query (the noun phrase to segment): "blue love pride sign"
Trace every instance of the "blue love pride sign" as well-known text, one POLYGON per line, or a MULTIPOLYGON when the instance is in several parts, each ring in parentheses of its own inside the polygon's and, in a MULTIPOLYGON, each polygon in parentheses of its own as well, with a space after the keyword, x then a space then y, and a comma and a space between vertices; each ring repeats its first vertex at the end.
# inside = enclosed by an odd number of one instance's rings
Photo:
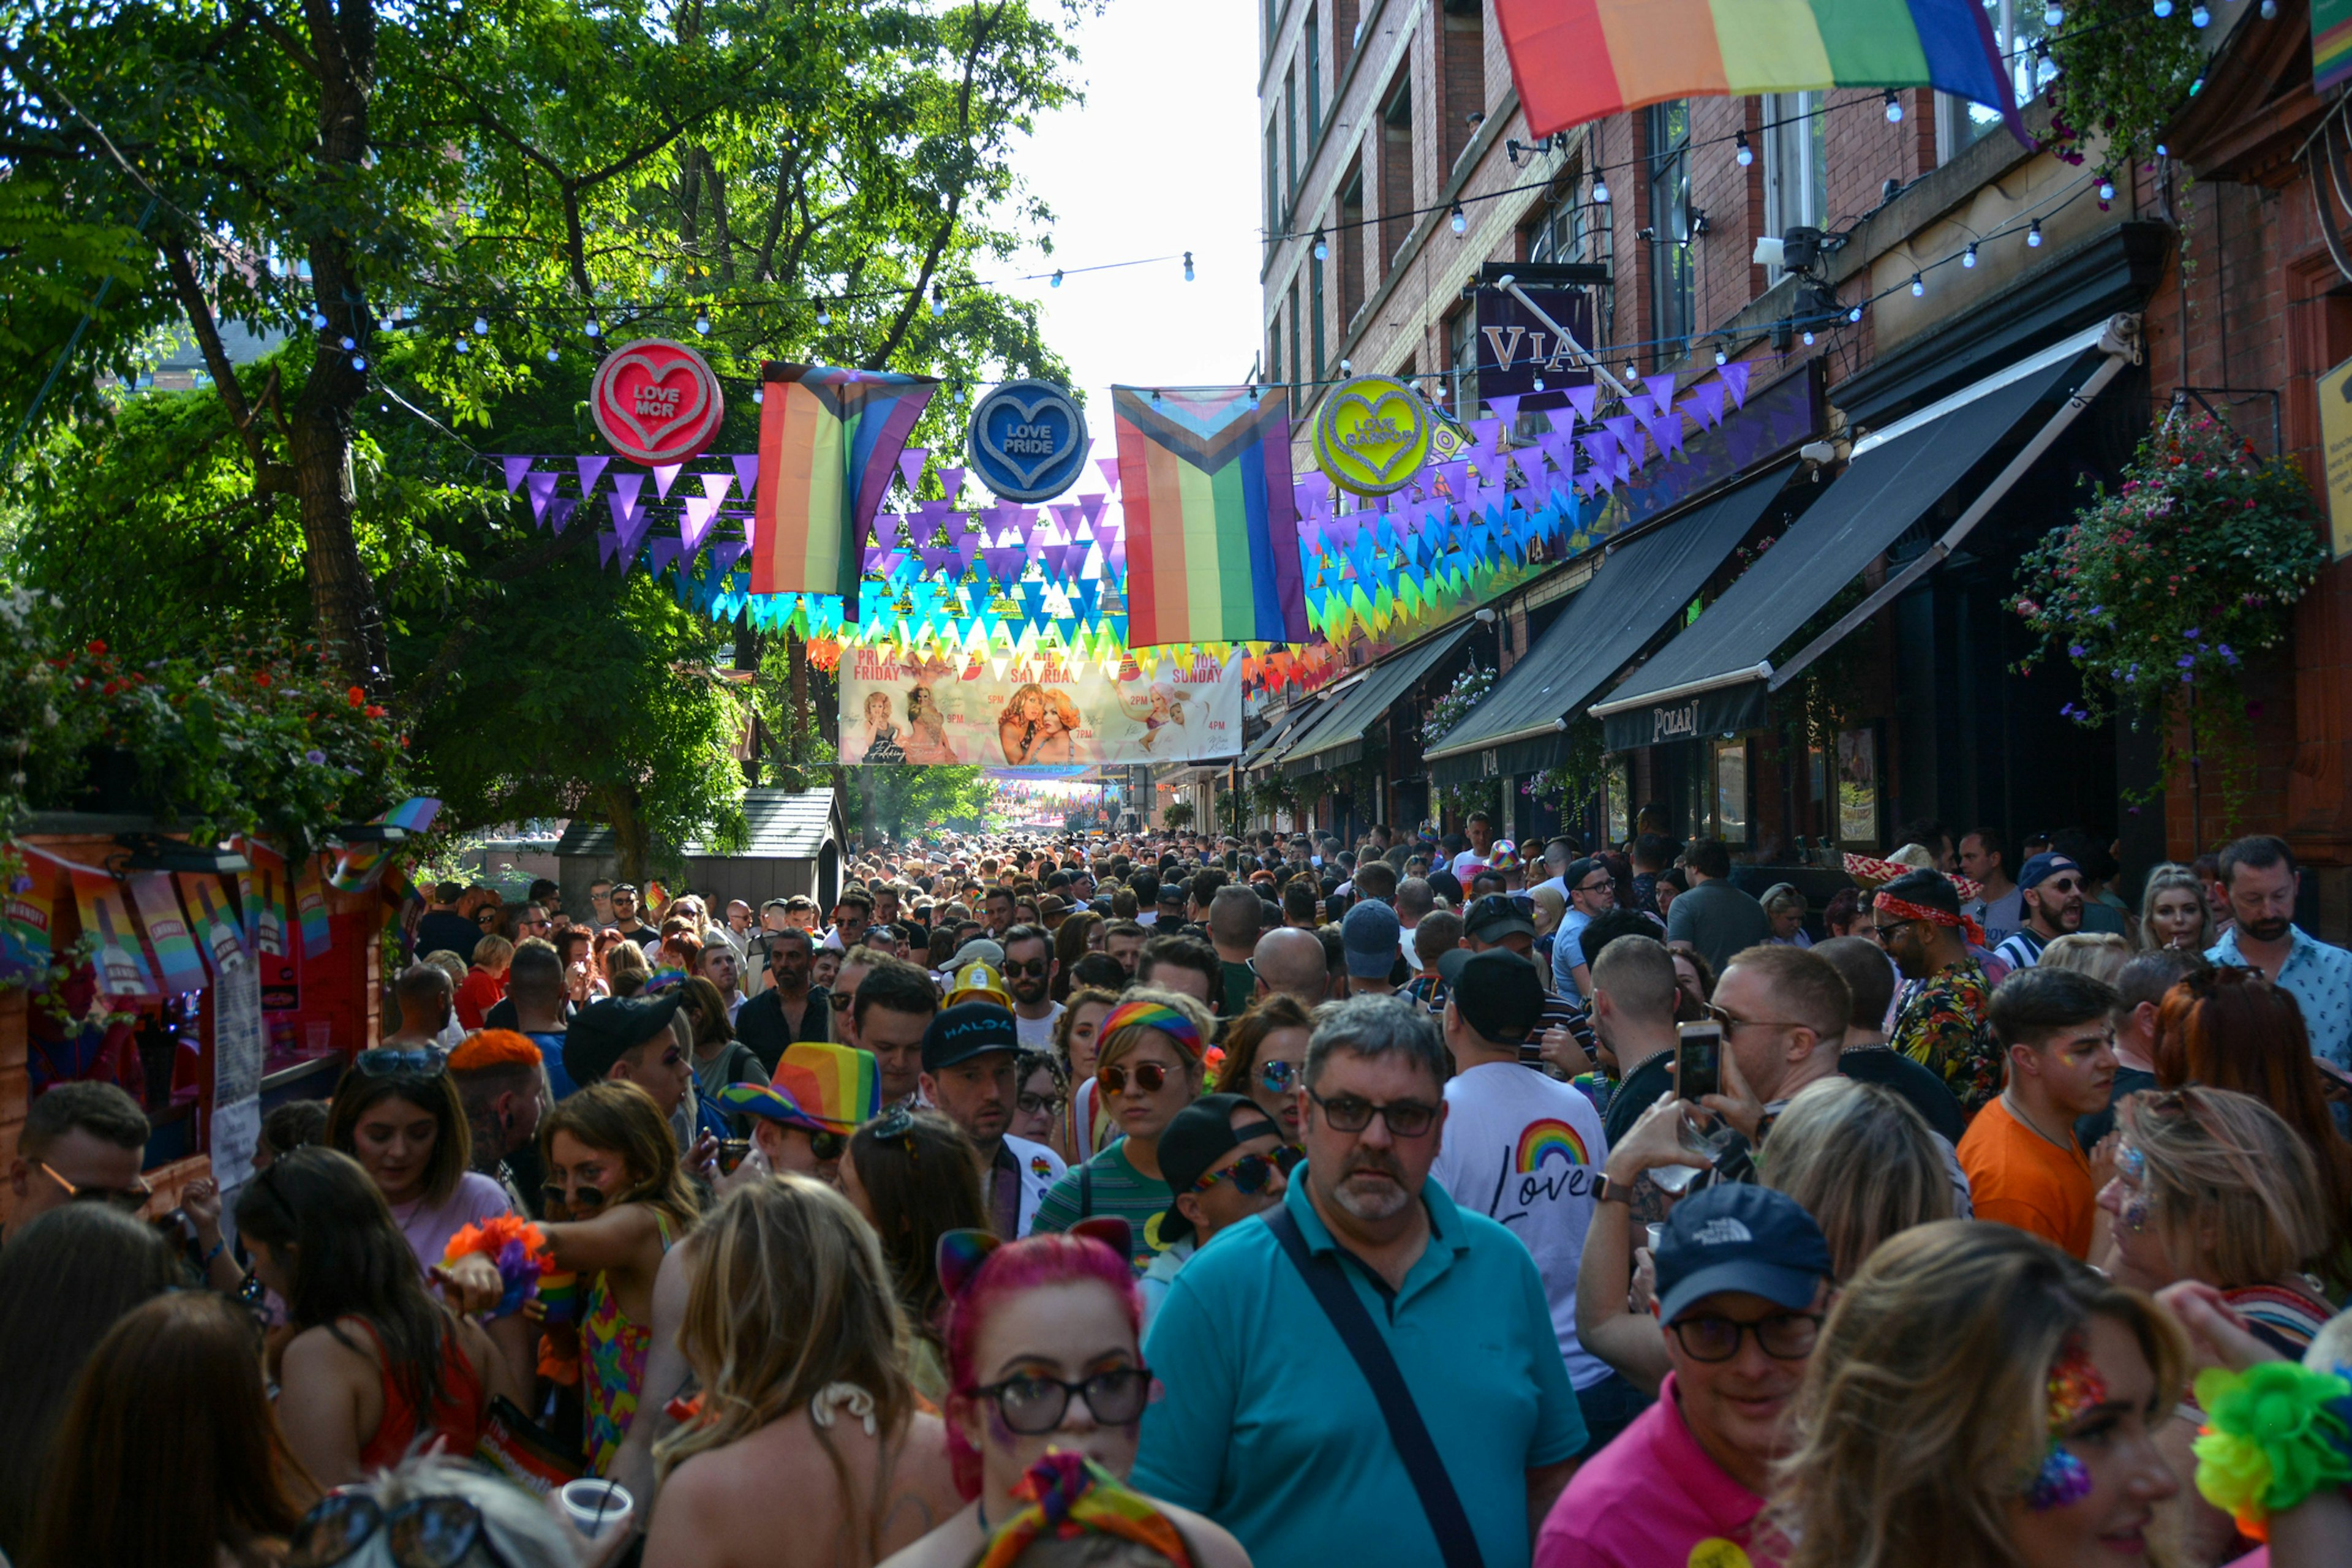
POLYGON ((968 434, 969 467, 999 498, 1014 502, 1041 502, 1062 493, 1079 479, 1090 447, 1083 412, 1065 387, 1034 379, 1002 384, 979 402, 971 416, 968 434))

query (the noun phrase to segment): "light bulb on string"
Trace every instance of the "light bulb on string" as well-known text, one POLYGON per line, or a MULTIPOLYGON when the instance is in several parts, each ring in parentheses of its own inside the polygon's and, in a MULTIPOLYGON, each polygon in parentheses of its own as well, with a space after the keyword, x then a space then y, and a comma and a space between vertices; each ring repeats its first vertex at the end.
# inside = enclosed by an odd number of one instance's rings
POLYGON ((1449 217, 1449 222, 1452 232, 1457 236, 1465 235, 1467 226, 1466 216, 1459 202, 1453 204, 1449 217))
POLYGON ((474 320, 472 330, 477 336, 487 336, 489 331, 489 325, 485 317, 478 315, 474 320))
POLYGON ((1328 245, 1322 231, 1318 229, 1314 235, 1312 247, 1315 259, 1319 261, 1328 259, 1328 245))
POLYGON ((311 324, 314 330, 320 331, 326 330, 329 325, 329 321, 323 311, 314 310, 311 315, 311 324))
POLYGON ((2277 13, 2276 0, 2263 0, 2259 8, 2261 16, 2264 19, 2275 19, 2277 13))
POLYGON ((551 345, 546 351, 545 356, 548 362, 551 363, 558 363, 560 359, 560 353, 558 349, 551 345))
POLYGON ((461 355, 467 354, 470 351, 469 341, 461 335, 456 339, 455 347, 456 353, 461 355))
POLYGON ((1183 253, 1183 269, 1184 280, 1189 283, 1195 280, 1195 269, 1192 253, 1188 250, 1183 253))
POLYGON ((1810 347, 1814 345, 1816 341, 1815 333, 1809 329, 1801 333, 1801 341, 1804 345, 1810 347))
POLYGON ((1861 321, 1864 312, 1864 307, 1858 302, 1848 310, 1846 318, 1849 323, 1857 324, 1861 321))
POLYGON ((1895 89, 1889 88, 1885 94, 1885 117, 1889 123, 1900 123, 1904 117, 1904 109, 1898 95, 1895 89))
POLYGON ((1748 167, 1753 163, 1754 153, 1744 130, 1735 134, 1735 160, 1740 167, 1748 167))
POLYGON ((2097 189, 2098 199, 2103 205, 2113 201, 2116 193, 2112 175, 2103 173, 2100 178, 2097 189))
POLYGON ((949 305, 943 287, 934 289, 931 303, 931 310, 934 317, 943 317, 949 305))
POLYGON ((821 329, 830 327, 832 321, 832 317, 829 310, 826 306, 820 304, 815 318, 817 326, 821 329))
POLYGON ((1637 364, 1633 361, 1627 361, 1624 366, 1624 379, 1629 383, 1637 380, 1639 375, 1637 364))
POLYGON ((1727 354, 1725 349, 1719 346, 1714 350, 1714 362, 1719 367, 1726 365, 1727 362, 1727 354))
POLYGON ((755 385, 751 396, 751 401, 756 405, 762 404, 764 400, 764 390, 763 386, 755 385))
POLYGON ((1962 262, 1964 268, 1972 268, 1976 267, 1979 259, 1978 246, 1972 242, 1966 248, 1963 254, 1962 262))
POLYGON ((2063 5, 2053 3, 2046 5, 2043 14, 2045 27, 2055 28, 2063 25, 2065 14, 2063 5))
POLYGON ((586 321, 583 326, 584 334, 593 339, 601 337, 603 330, 601 322, 595 315, 592 314, 586 321))
POLYGON ((2193 26, 2200 29, 2207 27, 2210 24, 2211 19, 2210 11, 2206 5, 2200 4, 2192 7, 2190 18, 2193 26))
POLYGON ((1605 179, 1596 174, 1592 193, 1592 200, 1595 205, 1609 205, 1612 199, 1610 191, 1605 179))
POLYGON ((353 354, 350 360, 351 368, 356 373, 364 373, 368 368, 368 362, 364 356, 360 354, 353 354))
POLYGON ((2152 11, 2155 16, 2159 19, 2168 18, 2174 11, 2174 0, 2153 0, 2152 11))
POLYGON ((2026 239, 2027 245, 2031 247, 2038 247, 2042 244, 2043 240, 2040 220, 2036 218, 2031 223, 2026 239))
POLYGON ((1049 282, 1049 287, 1056 289, 1061 288, 1064 278, 1064 271, 1058 268, 1053 274, 1049 282))

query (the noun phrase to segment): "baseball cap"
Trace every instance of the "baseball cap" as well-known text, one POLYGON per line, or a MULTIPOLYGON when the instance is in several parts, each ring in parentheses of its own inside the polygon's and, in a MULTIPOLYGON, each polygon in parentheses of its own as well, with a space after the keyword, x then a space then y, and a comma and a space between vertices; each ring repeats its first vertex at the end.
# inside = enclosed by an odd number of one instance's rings
POLYGON ((717 1100, 728 1110, 768 1119, 808 1131, 848 1133, 880 1111, 878 1065, 871 1052, 841 1045, 811 1042, 788 1046, 769 1086, 738 1082, 719 1089, 717 1100))
MULTIPOLYGON (((1188 1192, 1224 1155, 1245 1141, 1272 1132, 1279 1142, 1280 1127, 1259 1111, 1255 1130, 1237 1136, 1232 1126, 1234 1110, 1258 1110, 1253 1100, 1237 1093, 1207 1094, 1178 1112, 1162 1132, 1158 1151, 1162 1175, 1172 1195, 1188 1192)), ((1171 1243, 1192 1234, 1192 1222, 1181 1213, 1172 1199, 1158 1224, 1161 1242, 1171 1243)))
POLYGON ((991 1002, 1009 1009, 1013 1003, 998 970, 992 963, 978 959, 963 959, 953 970, 946 998, 949 1005, 970 1001, 991 1002))
POLYGON ((927 1027, 922 1041, 922 1067, 926 1072, 934 1072, 992 1051, 1018 1052, 1019 1042, 1014 1017, 1009 1008, 992 1001, 975 1000, 950 1005, 934 1016, 927 1027))
POLYGON ((1536 935, 1531 915, 1519 907, 1525 897, 1502 894, 1488 894, 1472 901, 1465 914, 1465 934, 1491 943, 1511 934, 1536 935))
POLYGON ((1360 901, 1348 910, 1340 924, 1348 972, 1351 977, 1378 980, 1386 978, 1400 958, 1400 921, 1391 907, 1376 901, 1360 901))
POLYGON ((1181 880, 1161 882, 1158 890, 1157 900, 1160 905, 1181 909, 1186 901, 1188 890, 1187 884, 1181 880))
POLYGON ((1820 1226, 1801 1205, 1778 1190, 1745 1184, 1724 1184, 1708 1187, 1675 1205, 1654 1258, 1660 1321, 1669 1323, 1699 1300, 1719 1292, 1756 1294, 1793 1311, 1811 1305, 1820 1284, 1833 1273, 1829 1249, 1820 1226))
POLYGON ((1574 859, 1563 873, 1562 879, 1568 889, 1572 892, 1595 870, 1605 868, 1604 863, 1597 858, 1589 857, 1574 859))
POLYGON ((963 942, 956 951, 950 967, 960 969, 975 963, 984 963, 992 970, 1001 970, 1004 956, 1003 946, 992 938, 975 936, 963 942))
POLYGON ((2067 871, 2080 872, 2080 868, 2075 861, 2066 856, 2045 852, 2030 857, 2020 869, 2017 879, 2018 886, 2023 889, 2033 889, 2051 877, 2067 871))
POLYGON ((1458 947, 1441 955, 1437 967, 1464 1021, 1482 1038, 1503 1044, 1517 1044, 1541 1022, 1547 999, 1539 974, 1531 961, 1501 948, 1475 953, 1458 947))
POLYGON ((578 1087, 584 1088, 606 1079, 614 1064, 625 1054, 667 1029, 684 997, 681 989, 656 997, 609 998, 594 1002, 574 1016, 568 1026, 562 1049, 565 1072, 578 1087))

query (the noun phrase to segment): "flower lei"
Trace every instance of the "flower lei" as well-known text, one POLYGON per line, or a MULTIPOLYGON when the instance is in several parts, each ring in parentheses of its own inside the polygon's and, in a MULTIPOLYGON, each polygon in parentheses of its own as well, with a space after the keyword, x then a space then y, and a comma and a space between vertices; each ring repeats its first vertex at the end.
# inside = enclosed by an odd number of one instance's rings
POLYGON ((2197 1375, 2194 1391, 2209 1419, 2192 1446, 2198 1460, 2197 1489, 2207 1500, 2233 1516, 2242 1533, 2265 1541, 2270 1514, 2297 1506, 2317 1490, 2352 1483, 2352 1384, 2342 1374, 2314 1372, 2292 1362, 2269 1362, 2237 1373, 2211 1367, 2197 1375))
POLYGON ((441 1261, 445 1269, 463 1257, 480 1254, 496 1265, 506 1290, 499 1302, 488 1314, 492 1319, 510 1316, 539 1295, 541 1278, 554 1272, 552 1256, 539 1227, 521 1216, 507 1213, 462 1227, 449 1240, 441 1261))

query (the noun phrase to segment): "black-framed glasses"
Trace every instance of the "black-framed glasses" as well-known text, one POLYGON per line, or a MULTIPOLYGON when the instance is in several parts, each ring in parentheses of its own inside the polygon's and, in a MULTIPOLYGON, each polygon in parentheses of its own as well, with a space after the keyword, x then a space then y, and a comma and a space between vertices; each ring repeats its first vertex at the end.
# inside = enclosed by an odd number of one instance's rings
POLYGON ((1816 1343, 1823 1315, 1787 1312, 1748 1323, 1715 1316, 1684 1317, 1668 1325, 1686 1354, 1696 1361, 1712 1363, 1728 1362, 1738 1355, 1743 1339, 1752 1331, 1765 1354, 1777 1360, 1796 1361, 1809 1358, 1816 1343))
POLYGON ((1867 928, 1870 935, 1882 946, 1890 945, 1893 939, 1904 930, 1909 922, 1900 921, 1890 923, 1878 923, 1874 921, 1867 928))
POLYGON ((1064 1096, 1056 1094, 1042 1094, 1024 1092, 1016 1096, 1016 1106, 1023 1115, 1035 1115, 1041 1113, 1058 1114, 1066 1103, 1064 1096))
POLYGON ((1384 1121, 1392 1136, 1413 1139, 1426 1134, 1435 1123, 1439 1107, 1412 1100, 1377 1103, 1354 1096, 1341 1095, 1328 1100, 1308 1089, 1308 1099, 1322 1109, 1326 1120, 1335 1131, 1354 1133, 1365 1131, 1375 1114, 1384 1121))
POLYGON ((1020 1373, 972 1391, 976 1395, 994 1402, 1008 1428, 1022 1436, 1038 1436, 1055 1431, 1062 1425, 1072 1395, 1082 1396, 1097 1423, 1118 1426, 1139 1420, 1148 1402, 1150 1379, 1149 1369, 1138 1365, 1109 1369, 1076 1382, 1068 1382, 1037 1373, 1020 1373))
POLYGON ((1001 966, 1001 974, 1006 978, 1034 976, 1043 978, 1049 971, 1051 961, 1044 958, 1022 962, 1006 959, 1001 966))
POLYGON ((1259 1065, 1257 1071, 1258 1081, 1269 1093, 1285 1094, 1294 1091, 1303 1081, 1303 1065, 1286 1060, 1270 1060, 1259 1065))
POLYGON ((478 1548, 499 1568, 512 1568, 490 1539, 478 1507, 465 1498, 446 1495, 413 1499, 387 1510, 365 1492, 335 1492, 325 1497, 306 1514, 296 1530, 286 1561, 289 1568, 327 1568, 352 1558, 382 1531, 395 1568, 455 1568, 478 1548))
POLYGON ((1253 1152, 1242 1155, 1225 1169, 1208 1172, 1193 1183, 1190 1190, 1196 1193, 1204 1192, 1221 1182, 1229 1181, 1236 1191, 1245 1195, 1255 1195, 1263 1191, 1276 1173, 1286 1173, 1277 1159, 1271 1155, 1253 1152))
POLYGON ((1156 1094, 1163 1088, 1171 1070, 1160 1063, 1143 1062, 1130 1071, 1123 1066, 1115 1064, 1098 1068, 1097 1076, 1105 1092, 1115 1095, 1124 1095, 1131 1078, 1139 1093, 1156 1094))
POLYGON ((431 1078, 446 1071, 447 1052, 437 1047, 374 1047, 358 1053, 352 1063, 354 1069, 369 1077, 407 1075, 431 1078))
POLYGON ((120 1188, 108 1188, 75 1184, 44 1161, 36 1161, 37 1167, 66 1192, 68 1203, 102 1203, 136 1215, 152 1199, 152 1190, 143 1177, 134 1178, 134 1185, 120 1188))
POLYGON ((1579 885, 1572 890, 1579 893, 1591 894, 1607 893, 1613 896, 1614 889, 1614 880, 1604 876, 1601 880, 1579 885))

